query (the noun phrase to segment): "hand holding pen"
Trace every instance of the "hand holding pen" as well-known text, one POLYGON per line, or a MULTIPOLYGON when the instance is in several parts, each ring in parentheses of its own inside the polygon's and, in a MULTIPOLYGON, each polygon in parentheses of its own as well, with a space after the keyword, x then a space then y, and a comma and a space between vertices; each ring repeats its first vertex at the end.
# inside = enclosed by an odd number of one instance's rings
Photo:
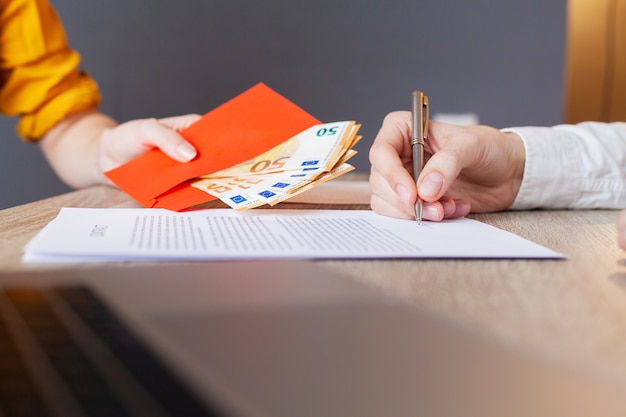
POLYGON ((413 112, 405 111, 392 112, 386 116, 369 153, 371 165, 370 185, 372 190, 371 207, 377 213, 393 217, 419 220, 420 208, 422 209, 422 220, 436 221, 464 216, 471 212, 489 212, 507 209, 512 203, 520 186, 524 170, 525 150, 521 139, 515 133, 506 133, 488 126, 457 126, 427 120, 424 103, 420 104, 418 99, 415 113, 417 126, 413 127, 413 112), (421 144, 412 145, 414 133, 417 133, 416 142, 421 144))

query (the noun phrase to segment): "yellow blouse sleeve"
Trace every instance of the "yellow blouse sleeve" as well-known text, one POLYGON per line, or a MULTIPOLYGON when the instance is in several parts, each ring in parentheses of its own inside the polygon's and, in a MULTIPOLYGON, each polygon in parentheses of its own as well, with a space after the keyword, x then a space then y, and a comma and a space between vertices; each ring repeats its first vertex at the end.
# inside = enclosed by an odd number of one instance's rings
POLYGON ((58 122, 75 113, 97 107, 100 101, 100 95, 96 82, 84 72, 79 71, 80 56, 77 52, 69 48, 61 21, 49 3, 44 0, 0 0, 0 112, 10 116, 20 116, 17 127, 18 135, 27 140, 37 140, 58 122))

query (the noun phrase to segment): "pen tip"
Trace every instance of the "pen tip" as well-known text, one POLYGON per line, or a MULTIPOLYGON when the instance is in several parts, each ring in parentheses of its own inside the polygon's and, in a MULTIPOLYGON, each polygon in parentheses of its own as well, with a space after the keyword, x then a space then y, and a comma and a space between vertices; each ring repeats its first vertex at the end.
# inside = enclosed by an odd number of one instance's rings
POLYGON ((422 213, 423 209, 422 202, 418 197, 417 203, 416 201, 415 208, 416 220, 419 226, 422 222, 422 213))

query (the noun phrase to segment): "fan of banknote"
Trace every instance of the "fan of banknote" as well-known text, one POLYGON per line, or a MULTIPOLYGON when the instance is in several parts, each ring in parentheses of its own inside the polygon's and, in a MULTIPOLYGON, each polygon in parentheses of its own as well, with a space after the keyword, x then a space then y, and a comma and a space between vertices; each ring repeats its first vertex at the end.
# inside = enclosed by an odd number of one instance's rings
POLYGON ((352 147, 362 138, 357 135, 360 125, 350 120, 316 125, 309 128, 270 150, 248 161, 221 171, 203 176, 191 185, 218 198, 229 206, 237 210, 244 210, 267 204, 275 205, 320 184, 346 173, 355 168, 345 162, 357 153, 352 147))

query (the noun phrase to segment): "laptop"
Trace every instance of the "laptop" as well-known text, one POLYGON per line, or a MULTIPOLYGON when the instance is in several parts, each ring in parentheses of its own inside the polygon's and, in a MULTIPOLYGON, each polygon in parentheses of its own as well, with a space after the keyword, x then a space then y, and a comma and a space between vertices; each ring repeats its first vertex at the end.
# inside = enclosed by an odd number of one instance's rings
POLYGON ((78 267, 70 269, 32 270, 0 274, 0 416, 240 416, 244 417, 373 416, 555 416, 624 415, 624 400, 597 380, 540 361, 506 349, 443 318, 417 308, 403 300, 351 280, 311 261, 253 261, 239 262, 184 263, 78 267))

